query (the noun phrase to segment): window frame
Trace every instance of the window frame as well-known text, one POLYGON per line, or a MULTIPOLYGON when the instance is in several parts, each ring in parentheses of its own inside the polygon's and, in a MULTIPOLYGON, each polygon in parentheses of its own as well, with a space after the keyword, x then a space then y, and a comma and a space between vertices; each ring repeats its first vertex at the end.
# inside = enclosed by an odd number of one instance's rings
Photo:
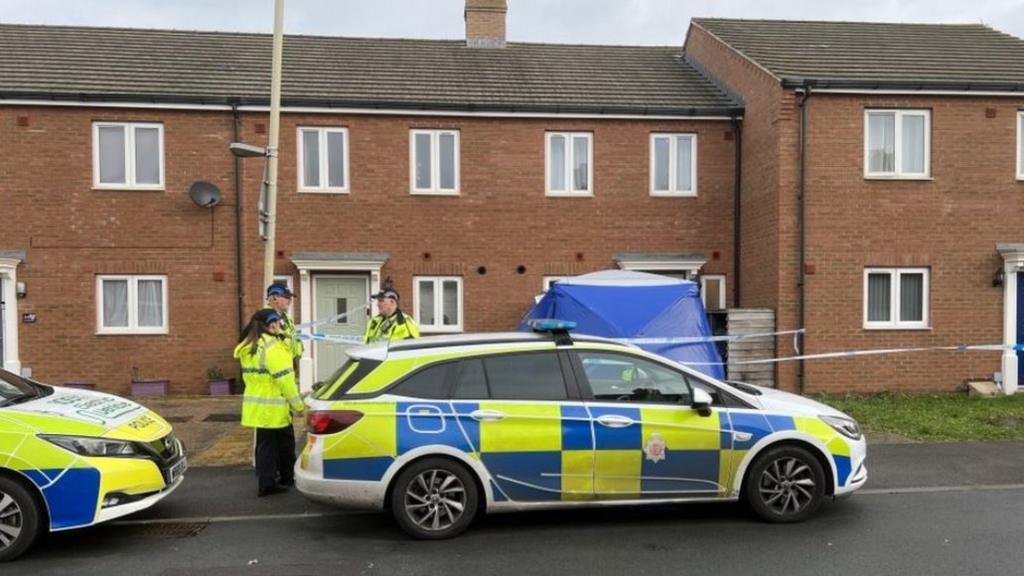
POLYGON ((723 274, 700 274, 701 299, 706 311, 715 312, 723 312, 727 310, 727 275, 723 274), (719 295, 719 306, 714 310, 708 310, 707 303, 707 294, 706 279, 715 279, 721 281, 721 291, 719 295))
POLYGON ((863 328, 867 330, 930 330, 930 269, 926 267, 865 267, 863 283, 863 328), (901 281, 900 277, 904 274, 922 274, 923 278, 922 291, 922 321, 900 321, 901 304, 900 299, 901 281), (869 278, 870 274, 890 274, 890 321, 869 321, 869 278))
POLYGON ((410 194, 414 195, 441 196, 459 196, 461 188, 461 156, 460 129, 410 129, 409 142, 409 178, 410 194), (416 137, 419 133, 431 136, 431 188, 418 188, 416 181, 416 137), (454 134, 454 188, 450 189, 440 188, 440 154, 439 141, 442 134, 454 134))
POLYGON ((582 131, 546 131, 545 136, 545 162, 544 181, 545 195, 549 197, 593 197, 595 188, 593 175, 594 169, 594 132, 582 131), (552 139, 557 136, 561 136, 567 139, 565 162, 566 190, 552 190, 550 181, 551 171, 551 145, 552 139), (587 189, 575 190, 572 175, 572 167, 574 155, 572 143, 575 137, 585 137, 588 142, 588 161, 587 189))
POLYGON ((114 274, 97 274, 96 279, 96 310, 97 314, 96 335, 165 335, 169 333, 169 318, 168 277, 164 275, 136 275, 114 274), (103 282, 110 280, 118 281, 123 280, 127 282, 128 327, 110 327, 103 325, 104 317, 103 282), (148 281, 157 280, 161 281, 162 303, 162 325, 158 327, 139 327, 138 322, 138 283, 143 280, 148 281))
POLYGON ((165 154, 164 127, 162 123, 153 122, 92 121, 93 169, 93 190, 134 190, 161 191, 165 190, 165 154), (125 183, 105 183, 100 180, 101 153, 100 144, 100 129, 106 127, 121 127, 125 132, 124 158, 125 166, 125 183), (135 138, 135 132, 137 128, 158 129, 158 152, 159 182, 155 184, 139 183, 135 182, 136 171, 135 138))
POLYGON ((1016 179, 1019 181, 1024 181, 1024 110, 1018 110, 1016 117, 1016 179))
POLYGON ((298 193, 323 194, 350 194, 350 180, 349 159, 350 143, 348 127, 328 126, 300 126, 296 128, 297 142, 297 156, 296 160, 297 172, 297 189, 298 193), (343 174, 345 185, 341 187, 329 186, 329 153, 326 145, 327 137, 329 133, 339 133, 343 135, 344 144, 343 153, 343 174), (318 136, 318 154, 320 170, 319 177, 319 182, 317 186, 307 186, 304 182, 304 132, 316 132, 318 136))
POLYGON ((698 179, 697 171, 698 141, 696 133, 676 133, 652 132, 649 139, 650 171, 649 183, 650 187, 650 197, 698 197, 698 191, 697 183, 698 179), (669 189, 665 191, 659 191, 655 189, 656 168, 655 143, 658 138, 665 138, 669 140, 669 189), (691 141, 691 158, 690 165, 691 183, 690 190, 679 190, 677 181, 678 165, 677 155, 678 151, 678 142, 682 137, 691 141))
POLYGON ((464 315, 464 285, 462 276, 414 276, 413 281, 413 317, 422 332, 437 333, 460 333, 464 331, 465 320, 464 315), (457 281, 457 305, 459 322, 455 325, 443 325, 443 283, 451 280, 457 281), (425 324, 421 322, 420 313, 420 284, 426 282, 433 282, 434 288, 435 324, 425 324))
POLYGON ((866 108, 864 112, 864 152, 863 156, 864 168, 864 178, 870 180, 931 180, 931 109, 895 108, 866 108), (894 172, 874 172, 870 171, 869 147, 870 135, 869 130, 870 116, 884 114, 894 114, 894 172), (924 169, 922 173, 907 173, 903 171, 902 135, 903 129, 902 120, 904 116, 922 116, 924 120, 924 169))

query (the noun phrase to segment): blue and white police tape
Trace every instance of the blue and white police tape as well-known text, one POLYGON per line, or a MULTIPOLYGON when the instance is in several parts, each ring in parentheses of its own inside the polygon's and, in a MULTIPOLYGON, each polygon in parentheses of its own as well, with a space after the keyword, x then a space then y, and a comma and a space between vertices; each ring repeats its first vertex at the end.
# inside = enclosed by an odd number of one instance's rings
POLYGON ((296 334, 296 339, 307 341, 314 341, 349 345, 352 344, 363 344, 363 338, 359 336, 349 335, 336 335, 320 333, 302 332, 296 334))
POLYGON ((347 318, 349 315, 366 310, 371 306, 371 302, 364 305, 334 316, 313 321, 302 323, 295 326, 296 330, 302 330, 336 322, 339 320, 347 318))
POLYGON ((693 344, 710 342, 733 341, 740 341, 759 338, 763 338, 786 335, 794 335, 804 333, 806 329, 791 330, 763 333, 730 335, 703 337, 654 337, 632 338, 616 338, 615 340, 628 343, 642 345, 675 344, 693 344))
POLYGON ((680 362, 689 366, 716 365, 753 365, 786 362, 791 361, 848 358, 891 354, 912 353, 934 351, 964 352, 969 351, 1003 351, 1007 350, 1024 351, 1024 344, 1009 345, 999 344, 971 345, 961 343, 960 345, 920 347, 874 349, 843 351, 809 354, 763 359, 726 362, 680 362))

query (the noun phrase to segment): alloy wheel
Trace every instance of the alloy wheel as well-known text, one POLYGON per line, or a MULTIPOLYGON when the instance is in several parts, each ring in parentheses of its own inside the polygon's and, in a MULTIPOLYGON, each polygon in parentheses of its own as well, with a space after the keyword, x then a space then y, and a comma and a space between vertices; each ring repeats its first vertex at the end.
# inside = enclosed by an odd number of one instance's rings
POLYGON ((419 474, 407 485, 404 501, 405 510, 411 520, 420 528, 431 531, 442 531, 448 529, 460 519, 466 507, 466 489, 461 480, 452 472, 440 469, 429 469, 419 474))
POLYGON ((0 491, 0 550, 7 548, 17 541, 22 532, 23 526, 23 513, 17 501, 10 495, 0 491))
POLYGON ((814 475, 811 467, 798 458, 787 456, 775 460, 765 467, 759 480, 758 489, 762 503, 778 515, 783 516, 799 514, 814 498, 816 486, 814 475))

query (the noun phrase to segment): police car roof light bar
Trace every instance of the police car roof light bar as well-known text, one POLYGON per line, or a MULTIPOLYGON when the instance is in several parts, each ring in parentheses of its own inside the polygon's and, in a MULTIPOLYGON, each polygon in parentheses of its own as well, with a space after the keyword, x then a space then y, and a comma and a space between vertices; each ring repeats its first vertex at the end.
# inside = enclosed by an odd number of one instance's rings
POLYGON ((547 318, 541 319, 532 319, 527 321, 527 325, 536 332, 549 332, 554 338, 556 345, 572 345, 573 343, 569 331, 576 328, 576 322, 571 321, 547 318))

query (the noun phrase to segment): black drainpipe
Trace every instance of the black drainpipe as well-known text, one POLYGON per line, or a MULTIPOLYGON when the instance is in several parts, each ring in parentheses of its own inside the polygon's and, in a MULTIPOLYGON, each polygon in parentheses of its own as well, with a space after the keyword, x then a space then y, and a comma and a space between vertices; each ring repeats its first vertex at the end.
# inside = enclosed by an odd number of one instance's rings
POLYGON ((732 121, 734 136, 735 155, 734 164, 734 233, 733 237, 734 247, 733 255, 734 263, 733 281, 734 291, 734 307, 741 307, 741 285, 740 280, 741 268, 740 264, 741 254, 740 242, 741 238, 741 204, 742 134, 742 122, 737 116, 733 116, 732 121))
MULTIPOLYGON (((236 261, 238 326, 240 333, 245 324, 243 262, 242 245, 242 202, 241 165, 241 158, 234 156, 234 188, 236 200, 236 261)), ((241 121, 237 103, 232 103, 233 121, 233 142, 239 142, 241 121)))
MULTIPOLYGON (((800 109, 800 133, 799 137, 800 145, 799 192, 798 196, 799 212, 799 328, 804 328, 806 324, 805 287, 806 276, 805 272, 806 244, 805 217, 805 192, 807 108, 806 103, 811 94, 811 88, 808 83, 798 90, 800 96, 799 103, 800 109)), ((804 360, 800 359, 798 371, 799 392, 802 396, 805 391, 805 367, 804 360)), ((806 333, 799 333, 800 354, 806 354, 806 333)))

